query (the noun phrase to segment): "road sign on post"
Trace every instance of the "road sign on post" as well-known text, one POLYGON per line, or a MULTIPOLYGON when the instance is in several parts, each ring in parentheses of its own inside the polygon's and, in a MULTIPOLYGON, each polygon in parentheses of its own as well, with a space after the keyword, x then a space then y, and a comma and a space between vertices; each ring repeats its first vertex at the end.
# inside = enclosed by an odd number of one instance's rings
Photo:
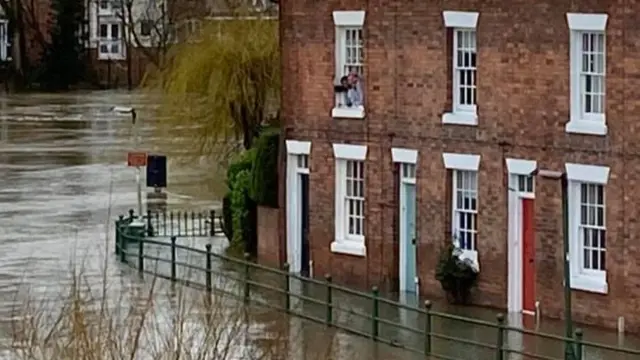
POLYGON ((143 152, 129 152, 127 158, 127 162, 129 167, 143 167, 147 165, 147 153, 143 152))

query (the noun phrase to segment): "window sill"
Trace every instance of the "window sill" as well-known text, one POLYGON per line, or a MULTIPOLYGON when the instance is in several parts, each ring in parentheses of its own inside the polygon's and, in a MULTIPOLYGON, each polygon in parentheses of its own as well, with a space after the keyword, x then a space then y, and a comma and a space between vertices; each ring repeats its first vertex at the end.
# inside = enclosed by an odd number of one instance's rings
POLYGON ((357 256, 364 257, 366 256, 366 247, 363 242, 361 243, 353 241, 341 240, 336 240, 331 243, 331 252, 357 256))
POLYGON ((478 123, 477 118, 477 114, 472 112, 452 112, 450 113, 444 113, 442 116, 442 123, 445 124, 456 125, 477 126, 478 123))
POLYGON ((586 275, 582 275, 572 276, 570 280, 572 289, 595 293, 604 294, 608 294, 608 285, 606 281, 606 276, 604 277, 586 275))
POLYGON ((344 107, 337 107, 333 108, 331 114, 333 118, 342 118, 363 119, 365 116, 365 111, 363 106, 358 107, 354 107, 350 108, 344 107))
POLYGON ((567 133, 571 133, 589 135, 598 135, 602 136, 607 135, 608 130, 605 122, 596 121, 590 120, 571 120, 565 125, 565 130, 567 133))
POLYGON ((110 56, 103 55, 99 55, 98 58, 99 61, 121 61, 126 59, 126 56, 122 55, 110 56))

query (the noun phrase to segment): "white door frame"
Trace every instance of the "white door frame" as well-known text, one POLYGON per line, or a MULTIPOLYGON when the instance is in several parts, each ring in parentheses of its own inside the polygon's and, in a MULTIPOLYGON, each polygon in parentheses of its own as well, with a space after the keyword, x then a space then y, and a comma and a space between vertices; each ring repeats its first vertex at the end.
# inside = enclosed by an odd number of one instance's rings
POLYGON ((301 229, 302 223, 300 218, 302 205, 300 200, 302 188, 300 185, 300 174, 309 174, 309 168, 298 167, 298 160, 300 155, 304 155, 308 156, 310 153, 311 142, 298 141, 294 140, 286 140, 287 153, 286 172, 286 248, 287 260, 290 272, 299 273, 301 269, 301 229))
MULTIPOLYGON (((394 163, 399 163, 400 167, 398 174, 399 180, 399 205, 398 209, 399 213, 399 243, 398 247, 399 257, 399 274, 400 284, 399 288, 400 292, 407 290, 404 287, 406 283, 406 260, 404 252, 404 248, 411 239, 407 239, 405 230, 406 216, 405 207, 407 202, 405 187, 409 184, 416 186, 416 178, 404 176, 402 169, 402 164, 409 164, 415 166, 417 162, 417 150, 398 148, 392 148, 392 158, 394 163)), ((415 291, 418 292, 418 267, 416 262, 416 278, 413 280, 416 285, 415 291)), ((417 213, 417 199, 413 199, 416 201, 416 215, 417 213)))
POLYGON ((537 162, 528 160, 516 159, 506 159, 508 174, 508 186, 507 190, 508 200, 508 301, 508 312, 522 312, 523 308, 523 263, 522 259, 523 255, 522 226, 522 199, 535 199, 535 187, 534 192, 520 191, 518 184, 518 177, 521 175, 529 176, 537 167, 537 162))

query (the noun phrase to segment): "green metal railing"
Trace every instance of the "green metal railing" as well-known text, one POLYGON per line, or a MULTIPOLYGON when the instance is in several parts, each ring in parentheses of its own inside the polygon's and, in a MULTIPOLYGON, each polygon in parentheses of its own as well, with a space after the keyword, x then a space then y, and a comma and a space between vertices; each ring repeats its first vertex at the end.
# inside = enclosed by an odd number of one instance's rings
POLYGON ((147 273, 176 282, 180 282, 210 292, 221 292, 233 295, 246 304, 268 307, 353 334, 367 337, 375 341, 404 349, 433 359, 454 360, 494 359, 498 360, 523 359, 557 360, 564 359, 564 344, 569 343, 573 349, 573 360, 623 360, 638 359, 640 350, 625 348, 585 341, 581 330, 577 329, 573 338, 538 332, 508 325, 503 314, 498 314, 494 321, 486 321, 435 311, 430 301, 425 301, 421 307, 415 307, 382 297, 375 286, 370 292, 359 291, 335 284, 329 274, 323 280, 311 279, 290 273, 287 264, 281 270, 250 262, 247 254, 243 260, 216 253, 208 243, 203 249, 180 245, 176 233, 167 241, 144 237, 149 232, 137 233, 129 228, 127 219, 121 217, 116 223, 116 252, 120 260, 138 269, 139 273, 147 273))

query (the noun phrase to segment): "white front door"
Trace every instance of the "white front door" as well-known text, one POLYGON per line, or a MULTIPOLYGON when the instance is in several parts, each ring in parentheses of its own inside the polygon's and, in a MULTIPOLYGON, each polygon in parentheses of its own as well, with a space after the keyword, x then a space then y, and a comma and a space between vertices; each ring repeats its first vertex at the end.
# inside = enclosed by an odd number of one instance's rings
POLYGON ((303 180, 309 175, 308 160, 308 155, 304 154, 289 154, 287 165, 287 231, 287 261, 290 267, 290 271, 296 273, 300 273, 303 267, 302 261, 303 222, 302 214, 303 212, 303 196, 308 196, 303 190, 303 180))
POLYGON ((399 249, 400 259, 399 263, 400 283, 400 292, 408 292, 415 293, 418 291, 417 286, 417 265, 416 252, 417 248, 416 239, 416 192, 415 169, 415 164, 400 163, 400 234, 399 249))

